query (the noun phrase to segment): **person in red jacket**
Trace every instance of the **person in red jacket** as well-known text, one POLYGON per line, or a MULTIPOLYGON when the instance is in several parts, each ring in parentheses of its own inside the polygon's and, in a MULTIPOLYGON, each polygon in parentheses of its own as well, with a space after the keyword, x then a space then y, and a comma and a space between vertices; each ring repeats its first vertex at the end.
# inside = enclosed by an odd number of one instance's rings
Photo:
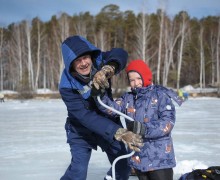
MULTIPOLYGON (((123 128, 118 120, 106 118, 97 107, 91 95, 91 93, 95 86, 98 90, 101 88, 108 88, 109 97, 111 96, 110 81, 109 79, 115 74, 120 72, 126 65, 128 55, 126 51, 120 48, 114 48, 111 50, 103 53, 86 39, 80 36, 71 36, 62 43, 62 53, 65 66, 61 78, 59 89, 62 99, 67 107, 68 115, 65 127, 67 139, 67 143, 69 143, 72 159, 71 157, 71 162, 65 173, 61 178, 61 180, 86 180, 89 161, 92 153, 92 149, 97 149, 97 146, 101 147, 103 151, 105 151, 111 164, 117 157, 128 153, 123 143, 125 143, 131 150, 139 151, 141 146, 143 145, 141 136, 137 135, 123 128)), ((119 161, 116 165, 116 176, 117 180, 127 180, 129 177, 130 167, 129 167, 126 159, 119 161)), ((111 171, 109 171, 108 175, 111 175, 111 171)))

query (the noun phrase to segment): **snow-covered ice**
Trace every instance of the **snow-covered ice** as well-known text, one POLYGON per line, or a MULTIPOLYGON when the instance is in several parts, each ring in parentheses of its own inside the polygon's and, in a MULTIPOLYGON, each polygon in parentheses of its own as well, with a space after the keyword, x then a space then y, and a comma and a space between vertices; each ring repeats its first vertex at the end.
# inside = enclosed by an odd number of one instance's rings
MULTIPOLYGON (((51 100, 27 100, 23 101, 15 100, 8 100, 4 103, 0 103, 0 179, 3 180, 58 180, 62 175, 69 164, 70 158, 69 146, 65 143, 66 139, 64 127, 65 119, 67 114, 65 104, 59 99, 51 100)), ((177 165, 174 169, 174 180, 178 179, 180 175, 193 169, 206 167, 220 165, 220 98, 209 98, 190 98, 180 107, 176 106, 177 114, 177 120, 173 132, 174 147, 176 155, 177 165)), ((94 151, 90 161, 88 175, 88 180, 101 180, 110 166, 106 156, 99 148, 98 151, 94 151)), ((130 180, 137 180, 137 177, 130 177, 130 180)))

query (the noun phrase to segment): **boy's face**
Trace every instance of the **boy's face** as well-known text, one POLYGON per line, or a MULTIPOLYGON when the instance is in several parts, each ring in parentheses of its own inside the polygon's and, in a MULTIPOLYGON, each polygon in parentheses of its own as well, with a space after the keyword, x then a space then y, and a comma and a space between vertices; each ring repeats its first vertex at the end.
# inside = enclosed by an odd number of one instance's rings
POLYGON ((92 65, 92 62, 91 55, 84 55, 78 58, 73 61, 73 65, 72 65, 74 70, 80 74, 83 75, 88 75, 90 73, 92 65))
POLYGON ((143 87, 143 82, 141 77, 139 73, 135 72, 129 72, 128 75, 129 82, 130 86, 132 89, 137 88, 143 87))

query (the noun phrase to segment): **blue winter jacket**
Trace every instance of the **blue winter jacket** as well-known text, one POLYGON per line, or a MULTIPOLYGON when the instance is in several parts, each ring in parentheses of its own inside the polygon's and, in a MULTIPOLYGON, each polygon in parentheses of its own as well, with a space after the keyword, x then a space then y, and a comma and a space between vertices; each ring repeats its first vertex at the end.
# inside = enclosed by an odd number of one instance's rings
MULTIPOLYGON (((182 99, 178 97, 175 92, 164 87, 156 85, 151 85, 147 87, 139 88, 134 91, 126 93, 120 98, 115 101, 113 101, 106 96, 106 95, 102 97, 103 103, 129 116, 133 119, 142 123, 146 127, 146 131, 144 137, 144 145, 141 149, 141 152, 137 152, 131 157, 130 162, 131 166, 144 172, 154 170, 174 167, 176 165, 173 144, 171 136, 171 132, 174 126, 176 118, 175 113, 175 108, 172 102, 171 98, 175 101, 181 106, 182 99)), ((99 108, 110 116, 116 116, 118 115, 100 106, 99 108)))
POLYGON ((94 148, 96 149, 97 140, 94 134, 101 136, 108 142, 114 142, 114 135, 121 126, 103 115, 97 107, 94 101, 90 96, 91 92, 91 88, 88 84, 81 82, 75 78, 70 74, 70 67, 72 62, 78 57, 87 52, 91 52, 94 60, 93 64, 96 69, 100 69, 101 65, 105 64, 112 61, 116 62, 118 64, 117 73, 121 71, 125 66, 127 62, 127 52, 120 48, 115 48, 110 51, 106 52, 102 52, 88 41, 84 38, 80 36, 75 36, 66 39, 62 44, 62 51, 65 68, 62 73, 61 80, 59 86, 59 90, 62 98, 67 107, 68 115, 67 120, 71 122, 74 133, 73 137, 68 137, 68 142, 73 141, 74 143, 78 143, 84 146, 94 148))

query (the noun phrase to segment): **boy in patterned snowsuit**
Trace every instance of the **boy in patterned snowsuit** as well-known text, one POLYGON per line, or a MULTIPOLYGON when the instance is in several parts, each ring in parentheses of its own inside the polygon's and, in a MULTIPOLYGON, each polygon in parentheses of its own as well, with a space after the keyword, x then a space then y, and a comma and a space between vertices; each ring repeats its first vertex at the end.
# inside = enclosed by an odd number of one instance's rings
MULTIPOLYGON (((142 133, 144 141, 144 146, 142 147, 140 152, 136 152, 130 159, 130 165, 134 168, 139 180, 173 180, 173 169, 176 165, 175 157, 171 132, 174 126, 176 118, 175 106, 173 104, 171 98, 181 106, 182 99, 173 91, 162 86, 152 84, 152 73, 149 67, 145 64, 143 60, 132 60, 126 69, 131 90, 131 92, 127 92, 120 98, 114 101, 105 95, 101 98, 104 104, 112 107, 117 110, 122 112, 134 119, 134 121, 127 122, 127 126, 128 130, 131 130, 136 133, 142 133)), ((114 112, 99 106, 100 110, 112 117, 117 116, 114 112)))

